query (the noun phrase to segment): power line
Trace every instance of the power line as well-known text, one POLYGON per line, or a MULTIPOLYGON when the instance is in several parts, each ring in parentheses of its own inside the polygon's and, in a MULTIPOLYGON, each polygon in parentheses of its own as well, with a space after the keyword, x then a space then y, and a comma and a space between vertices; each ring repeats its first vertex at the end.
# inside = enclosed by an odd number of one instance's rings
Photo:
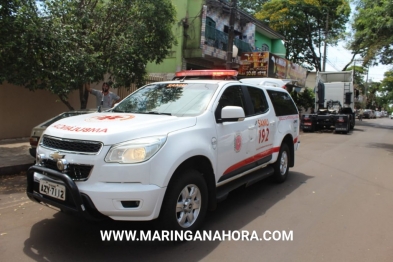
POLYGON ((341 70, 336 68, 334 64, 328 59, 326 58, 327 63, 331 66, 336 70, 338 71, 342 71, 341 70))

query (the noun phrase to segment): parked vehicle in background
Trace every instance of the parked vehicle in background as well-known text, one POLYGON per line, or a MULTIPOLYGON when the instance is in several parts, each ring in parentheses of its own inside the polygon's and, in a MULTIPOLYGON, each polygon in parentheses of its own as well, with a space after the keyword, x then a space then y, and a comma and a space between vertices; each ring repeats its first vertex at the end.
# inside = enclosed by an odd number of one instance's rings
POLYGON ((303 130, 312 132, 317 130, 334 128, 335 133, 342 132, 346 134, 352 129, 354 129, 355 123, 354 94, 353 75, 353 71, 345 71, 341 72, 317 72, 315 91, 315 113, 303 115, 301 121, 303 130))
POLYGON ((375 111, 375 117, 377 118, 381 118, 382 116, 382 112, 378 111, 375 111))
POLYGON ((49 126, 59 120, 65 118, 69 117, 83 114, 92 113, 96 111, 96 109, 87 109, 85 110, 76 110, 64 112, 40 124, 36 126, 32 129, 31 134, 29 141, 30 141, 30 145, 29 152, 31 156, 36 157, 36 148, 38 144, 39 140, 46 129, 49 126))
POLYGON ((390 119, 393 119, 393 111, 390 116, 390 119))
POLYGON ((373 119, 376 118, 375 113, 375 111, 370 109, 365 109, 363 112, 363 118, 369 119, 373 119))

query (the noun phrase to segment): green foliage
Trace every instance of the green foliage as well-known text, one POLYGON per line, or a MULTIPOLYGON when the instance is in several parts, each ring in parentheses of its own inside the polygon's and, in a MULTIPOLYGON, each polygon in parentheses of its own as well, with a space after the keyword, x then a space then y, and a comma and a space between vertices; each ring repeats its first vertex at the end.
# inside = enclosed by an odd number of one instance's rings
POLYGON ((238 8, 239 8, 242 10, 246 11, 251 14, 254 14, 262 10, 262 5, 270 0, 238 0, 238 8))
POLYGON ((349 0, 323 0, 319 1, 313 0, 271 0, 263 5, 263 9, 255 14, 256 18, 268 23, 271 28, 284 35, 286 40, 285 45, 287 51, 286 58, 292 61, 303 65, 311 70, 315 68, 318 71, 322 71, 321 62, 323 58, 323 51, 322 49, 324 45, 336 45, 339 39, 342 38, 345 31, 345 26, 348 20, 350 13, 349 0), (326 36, 326 28, 328 29, 326 36))
POLYGON ((381 83, 379 82, 370 82, 368 83, 367 84, 367 89, 366 93, 367 95, 366 108, 373 109, 377 109, 375 108, 379 107, 378 91, 379 91, 381 87, 381 83))
POLYGON ((291 94, 292 97, 299 111, 306 111, 311 108, 314 108, 315 102, 315 95, 312 89, 308 88, 306 88, 302 91, 304 92, 297 93, 296 91, 292 91, 291 94))
POLYGON ((355 32, 353 41, 352 41, 350 46, 352 50, 356 50, 364 59, 363 64, 367 64, 372 62, 386 64, 393 64, 393 1, 389 0, 358 0, 352 26, 355 32))
POLYGON ((362 66, 349 66, 346 71, 350 71, 354 70, 354 85, 355 89, 357 89, 362 93, 360 94, 365 94, 365 80, 368 70, 368 69, 362 66))
POLYGON ((133 82, 141 84, 146 74, 145 66, 149 62, 160 63, 169 53, 172 46, 176 41, 171 29, 175 21, 175 10, 170 0, 163 0, 158 2, 154 0, 96 0, 90 1, 82 0, 78 1, 68 0, 45 0, 40 2, 41 8, 36 8, 35 1, 27 0, 19 0, 14 8, 4 16, 8 19, 1 22, 1 28, 5 27, 14 29, 7 38, 6 45, 1 46, 0 64, 5 65, 0 68, 0 79, 19 85, 24 85, 31 90, 40 89, 46 89, 58 95, 63 102, 67 103, 67 96, 72 90, 80 90, 81 108, 85 108, 87 102, 88 94, 83 88, 84 84, 106 80, 104 76, 109 76, 115 87, 123 86, 127 87, 133 82))
POLYGON ((388 106, 393 104, 393 70, 390 70, 386 72, 385 71, 384 78, 381 83, 379 90, 380 92, 380 96, 378 97, 379 101, 378 102, 385 110, 390 107, 388 106))

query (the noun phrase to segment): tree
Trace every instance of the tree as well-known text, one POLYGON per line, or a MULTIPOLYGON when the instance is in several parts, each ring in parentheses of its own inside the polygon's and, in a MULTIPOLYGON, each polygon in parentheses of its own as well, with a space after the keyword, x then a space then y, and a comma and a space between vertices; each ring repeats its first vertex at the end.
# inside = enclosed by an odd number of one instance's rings
POLYGON ((367 85, 367 89, 366 93, 367 99, 366 104, 366 108, 367 108, 375 110, 378 106, 379 108, 378 99, 378 91, 379 91, 381 86, 381 82, 368 82, 367 85))
POLYGON ((171 29, 175 21, 175 10, 170 0, 157 1, 153 0, 81 0, 77 1, 69 0, 45 0, 40 3, 40 9, 30 0, 20 0, 20 7, 6 16, 11 18, 10 26, 17 26, 20 30, 17 35, 13 34, 4 50, 8 55, 0 55, 0 64, 7 65, 0 68, 0 79, 19 85, 24 85, 32 90, 39 89, 46 89, 57 95, 69 108, 74 109, 67 101, 68 94, 74 90, 79 90, 80 96, 81 108, 86 108, 89 93, 83 88, 85 84, 111 79, 114 87, 124 86, 128 87, 132 83, 142 84, 146 73, 145 65, 149 62, 160 63, 169 53, 172 46, 176 41, 171 29))
POLYGON ((318 71, 322 71, 322 62, 324 55, 322 48, 328 45, 336 45, 339 39, 343 37, 350 12, 349 2, 346 0, 322 0, 318 1, 314 0, 310 1, 302 0, 271 0, 263 5, 263 9, 255 14, 256 18, 266 22, 273 29, 285 36, 286 58, 294 62, 302 65, 310 70, 316 69, 318 71))
POLYGON ((298 108, 299 111, 308 111, 309 108, 314 108, 315 102, 315 96, 313 91, 309 88, 306 88, 303 90, 304 91, 299 93, 295 91, 295 90, 291 92, 291 95, 294 100, 295 103, 298 108))
POLYGON ((375 65, 379 62, 383 64, 393 64, 393 2, 390 0, 357 0, 356 9, 352 26, 355 32, 354 34, 354 38, 351 42, 350 46, 352 50, 356 50, 364 59, 363 65, 373 62, 375 65))
POLYGON ((365 94, 365 80, 364 80, 367 74, 368 70, 368 69, 362 66, 356 65, 348 67, 346 70, 342 70, 345 71, 350 71, 354 70, 354 85, 355 89, 360 90, 358 91, 362 94, 365 94))
POLYGON ((238 0, 238 8, 240 8, 242 10, 246 11, 251 14, 253 15, 254 14, 257 12, 261 11, 262 9, 263 4, 269 1, 270 0, 238 0))
POLYGON ((379 99, 379 103, 385 110, 390 107, 389 106, 393 104, 393 70, 389 70, 384 73, 384 78, 381 83, 380 90, 379 88, 380 94, 379 99))

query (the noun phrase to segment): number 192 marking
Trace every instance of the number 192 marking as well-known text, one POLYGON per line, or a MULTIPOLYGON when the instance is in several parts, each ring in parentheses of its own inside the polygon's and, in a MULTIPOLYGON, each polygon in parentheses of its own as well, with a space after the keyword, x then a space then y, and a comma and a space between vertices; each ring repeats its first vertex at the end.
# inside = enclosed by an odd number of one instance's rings
POLYGON ((265 129, 260 129, 259 132, 259 143, 262 143, 268 141, 269 132, 269 128, 263 128, 265 129))

